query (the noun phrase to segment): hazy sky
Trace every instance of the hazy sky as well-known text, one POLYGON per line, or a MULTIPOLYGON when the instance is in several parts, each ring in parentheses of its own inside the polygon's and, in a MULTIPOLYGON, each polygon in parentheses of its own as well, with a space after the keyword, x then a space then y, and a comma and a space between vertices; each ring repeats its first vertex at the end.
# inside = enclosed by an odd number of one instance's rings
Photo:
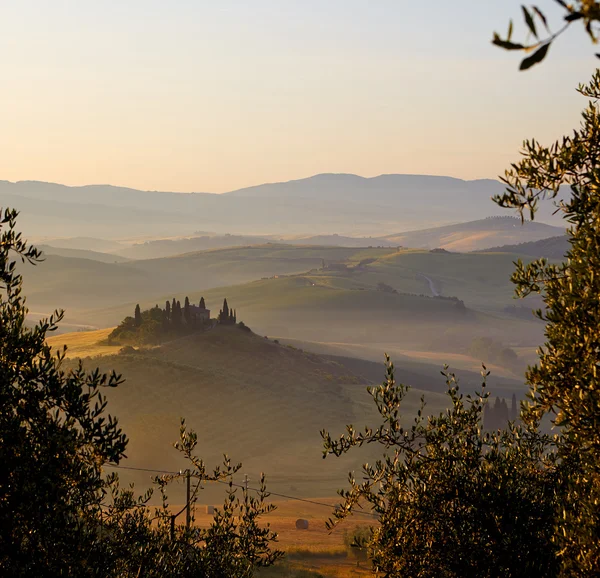
MULTIPOLYGON (((510 16, 519 16, 519 1, 506 0, 142 0, 6 0, 0 3, 0 180, 36 179, 71 184, 108 183, 146 189, 220 192, 258 183, 299 178, 321 172, 350 172, 368 176, 384 173, 421 173, 450 175, 463 178, 496 177, 516 156, 522 139, 533 136, 545 142, 574 127, 584 102, 573 87, 588 79, 598 61, 579 27, 552 47, 545 65, 523 74, 518 71, 519 55, 505 53, 489 44, 493 30, 505 31, 510 16)), ((553 0, 539 0, 539 5, 554 13, 553 0)))

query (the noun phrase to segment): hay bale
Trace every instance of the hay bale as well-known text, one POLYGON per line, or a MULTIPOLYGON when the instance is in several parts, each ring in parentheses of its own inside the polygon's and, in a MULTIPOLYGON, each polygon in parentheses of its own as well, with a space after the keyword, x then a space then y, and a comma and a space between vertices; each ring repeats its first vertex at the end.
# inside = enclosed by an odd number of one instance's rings
POLYGON ((308 530, 309 526, 309 524, 308 520, 304 519, 297 519, 295 525, 296 525, 296 529, 301 530, 308 530))
POLYGON ((206 514, 214 515, 215 511, 215 507, 211 505, 207 505, 206 508, 206 514))
POLYGON ((133 354, 137 352, 137 350, 133 347, 129 345, 126 345, 119 350, 119 354, 122 355, 133 354))

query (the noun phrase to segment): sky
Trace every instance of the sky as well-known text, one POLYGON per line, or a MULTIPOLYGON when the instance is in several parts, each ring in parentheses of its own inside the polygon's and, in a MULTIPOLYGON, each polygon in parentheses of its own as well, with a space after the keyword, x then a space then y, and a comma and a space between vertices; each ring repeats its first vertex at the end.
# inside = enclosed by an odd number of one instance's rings
MULTIPOLYGON (((589 79, 597 64, 594 48, 578 26, 559 39, 543 64, 527 72, 518 72, 520 57, 491 46, 492 31, 505 32, 510 18, 515 18, 515 38, 523 38, 519 2, 508 0, 218 0, 8 0, 0 4, 0 180, 46 180, 70 185, 111 184, 149 190, 222 192, 256 184, 290 180, 324 172, 339 172, 373 176, 385 173, 438 174, 468 179, 497 177, 517 158, 520 145, 526 137, 548 143, 576 127, 585 101, 573 89, 589 79)), ((557 29, 560 23, 553 0, 539 0, 557 29)))

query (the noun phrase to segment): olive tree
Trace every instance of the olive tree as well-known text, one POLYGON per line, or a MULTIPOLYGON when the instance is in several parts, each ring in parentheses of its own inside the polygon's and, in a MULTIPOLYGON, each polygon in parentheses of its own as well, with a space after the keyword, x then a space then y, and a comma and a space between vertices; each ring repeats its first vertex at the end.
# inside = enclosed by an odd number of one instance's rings
POLYGON ((259 525, 260 517, 274 510, 275 506, 267 502, 269 495, 262 475, 256 495, 246 487, 240 488, 233 483, 233 477, 242 464, 235 464, 225 455, 223 464, 209 471, 203 460, 194 454, 198 441, 196 432, 187 429, 182 420, 180 440, 176 445, 190 466, 177 474, 168 474, 154 479, 162 499, 161 506, 152 508, 148 504, 151 493, 137 498, 132 488, 120 488, 115 476, 110 482, 111 496, 103 515, 102 526, 106 536, 105 550, 109 561, 107 575, 121 578, 130 577, 160 578, 166 576, 216 578, 251 578, 257 568, 270 566, 283 556, 282 552, 271 547, 278 537, 267 525, 259 525), (199 493, 207 482, 220 482, 226 486, 226 496, 222 507, 216 508, 210 527, 202 528, 194 525, 196 505, 199 493), (191 483, 191 497, 189 505, 189 524, 175 524, 173 511, 169 504, 167 490, 170 483, 189 476, 191 483))
POLYGON ((511 423, 509 430, 487 433, 482 430, 482 414, 488 395, 483 381, 481 394, 461 396, 454 374, 444 372, 447 381, 449 409, 440 415, 425 416, 425 400, 411 425, 405 425, 401 417, 402 404, 409 387, 395 381, 393 364, 386 358, 387 378, 383 384, 369 389, 382 421, 378 427, 358 431, 351 425, 338 439, 323 431, 324 455, 340 455, 365 444, 380 444, 385 450, 382 458, 372 465, 364 464, 360 479, 351 473, 349 477, 349 489, 339 491, 343 501, 335 510, 330 527, 344 519, 359 507, 369 507, 378 519, 369 546, 375 570, 387 576, 411 576, 432 577, 557 576, 559 564, 556 545, 553 541, 555 522, 559 505, 556 491, 560 484, 561 474, 553 447, 556 440, 539 433, 536 427, 518 427, 511 423))
POLYGON ((106 413, 106 401, 101 388, 118 386, 120 376, 84 371, 81 365, 71 372, 61 368, 64 352, 53 353, 45 341, 48 332, 55 330, 63 315, 60 311, 30 329, 26 322, 27 310, 22 292, 22 277, 17 271, 17 259, 34 263, 41 261, 41 253, 25 242, 16 228, 17 212, 7 209, 0 214, 0 463, 0 567, 3 574, 14 576, 94 575, 95 569, 88 564, 95 556, 97 541, 96 519, 100 508, 105 483, 100 466, 107 461, 118 463, 123 458, 127 441, 116 420, 106 413))
POLYGON ((549 146, 544 146, 534 140, 524 142, 523 159, 511 166, 504 176, 508 191, 494 199, 502 206, 515 209, 522 215, 525 210, 533 219, 540 200, 553 199, 569 226, 567 233, 569 245, 564 262, 556 264, 540 259, 526 265, 519 261, 513 278, 518 296, 522 297, 534 292, 542 293, 545 308, 536 313, 546 323, 546 343, 540 351, 539 363, 527 370, 526 376, 530 389, 529 401, 524 408, 523 418, 532 424, 548 413, 563 434, 559 452, 561 459, 572 467, 570 482, 564 497, 561 528, 556 532, 566 570, 577 576, 593 575, 600 565, 600 396, 600 213, 600 112, 597 105, 600 94, 600 71, 596 71, 589 84, 580 86, 578 91, 590 101, 582 114, 582 125, 571 134, 549 146))
POLYGON ((122 381, 121 376, 85 370, 81 362, 72 370, 64 363, 66 348, 54 354, 46 342, 47 333, 55 330, 64 313, 58 312, 30 329, 17 260, 37 264, 43 259, 39 251, 25 242, 16 228, 17 212, 9 209, 0 212, 0 576, 60 576, 116 578, 176 576, 250 578, 258 567, 272 565, 283 553, 270 549, 277 536, 268 527, 259 525, 259 518, 275 508, 266 501, 269 495, 263 479, 256 495, 246 488, 240 493, 233 483, 233 476, 240 466, 227 459, 210 473, 202 460, 195 455, 197 436, 182 423, 178 448, 190 463, 185 473, 194 483, 192 507, 203 484, 209 481, 228 483, 227 498, 208 529, 195 528, 193 524, 173 524, 166 491, 169 483, 183 474, 155 479, 163 499, 161 508, 150 508, 151 491, 138 497, 132 487, 122 488, 116 475, 104 475, 105 464, 120 465, 128 442, 116 419, 108 414, 104 388, 118 386, 122 381))

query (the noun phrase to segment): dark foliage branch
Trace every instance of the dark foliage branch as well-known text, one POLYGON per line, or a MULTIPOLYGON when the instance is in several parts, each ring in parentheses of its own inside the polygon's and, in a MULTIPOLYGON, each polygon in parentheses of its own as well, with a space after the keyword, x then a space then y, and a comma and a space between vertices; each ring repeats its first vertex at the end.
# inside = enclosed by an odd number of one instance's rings
MULTIPOLYGON (((492 43, 506 50, 531 53, 521 61, 520 70, 526 70, 543 61, 547 55, 550 47, 556 39, 566 31, 573 23, 578 22, 583 24, 585 32, 593 43, 597 44, 600 21, 600 3, 595 1, 581 0, 569 3, 562 0, 553 0, 564 11, 560 27, 553 32, 544 12, 536 5, 527 6, 521 5, 522 17, 528 32, 529 38, 517 43, 512 38, 514 22, 510 21, 506 37, 494 32, 492 43)), ((595 55, 600 57, 600 53, 595 55)))

